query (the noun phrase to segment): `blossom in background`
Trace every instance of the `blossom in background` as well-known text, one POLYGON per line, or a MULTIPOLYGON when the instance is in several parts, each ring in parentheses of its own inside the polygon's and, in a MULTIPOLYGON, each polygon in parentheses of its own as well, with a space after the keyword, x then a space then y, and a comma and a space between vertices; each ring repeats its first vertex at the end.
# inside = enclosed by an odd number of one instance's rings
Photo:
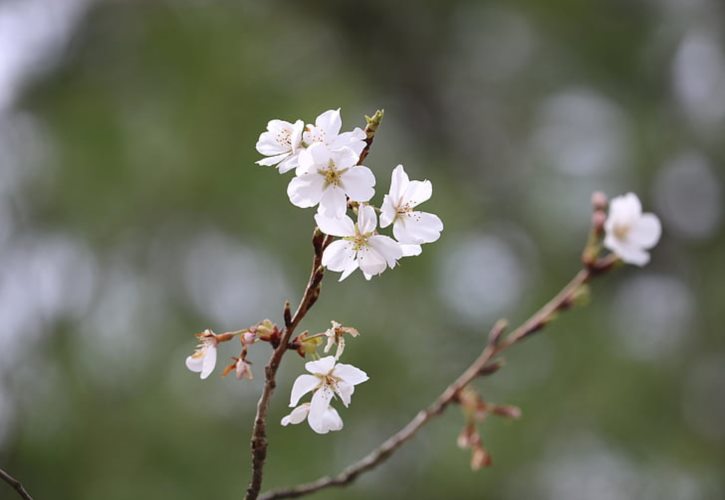
POLYGON ((661 235, 661 225, 657 216, 651 213, 643 213, 640 201, 636 195, 632 193, 613 198, 610 203, 609 213, 604 225, 605 235, 604 246, 613 252, 624 262, 641 266, 649 262, 650 256, 647 251, 656 245, 661 235))
POLYGON ((235 375, 238 380, 245 378, 249 380, 253 380, 253 375, 251 370, 251 366, 244 358, 238 358, 235 364, 235 375))
POLYGON ((385 195, 381 210, 380 223, 383 228, 393 224, 393 234, 400 243, 409 246, 405 251, 411 255, 416 255, 420 253, 420 244, 435 242, 440 236, 443 226, 442 222, 438 216, 428 213, 414 210, 418 205, 430 199, 432 192, 432 185, 430 181, 410 181, 402 165, 398 165, 392 172, 391 182, 389 194, 385 195))
POLYGON ((325 249, 321 263, 330 270, 342 273, 339 281, 343 280, 359 267, 367 280, 371 279, 375 275, 381 274, 387 267, 393 268, 399 259, 404 255, 400 245, 390 237, 376 234, 377 218, 373 206, 361 205, 358 209, 358 219, 356 225, 347 214, 339 218, 326 217, 322 214, 316 214, 315 219, 320 230, 329 235, 340 237, 341 239, 333 242, 325 249))
POLYGON ((365 132, 361 128, 357 128, 349 132, 339 133, 342 125, 339 107, 337 110, 329 110, 319 115, 315 121, 315 125, 307 125, 305 132, 303 134, 303 140, 306 145, 310 146, 315 143, 320 143, 326 145, 329 149, 334 150, 340 149, 344 147, 350 148, 359 157, 366 144, 365 142, 366 136, 365 132))
POLYGON ((301 423, 306 418, 311 428, 319 434, 324 434, 330 431, 340 430, 343 426, 341 418, 335 409, 330 406, 331 399, 336 395, 346 407, 350 404, 355 386, 368 380, 367 373, 349 364, 339 364, 334 356, 328 356, 319 360, 306 363, 305 368, 310 374, 300 375, 294 382, 290 399, 290 407, 295 408, 290 414, 282 419, 282 425, 301 423), (297 405, 302 396, 314 390, 312 398, 309 404, 297 405))
POLYGON ((294 124, 283 120, 272 120, 268 122, 267 131, 261 134, 257 143, 256 148, 259 153, 268 157, 258 161, 256 163, 263 166, 271 166, 276 165, 280 173, 285 173, 297 167, 298 154, 302 146, 302 139, 304 124, 302 120, 297 120, 294 124))
POLYGON ((200 372, 200 379, 206 379, 215 368, 217 357, 217 349, 218 341, 214 333, 207 329, 203 332, 197 335, 201 342, 194 353, 186 358, 186 367, 193 372, 200 372))
POLYGON ((359 334, 358 330, 354 328, 342 326, 341 324, 333 320, 332 322, 332 327, 324 333, 327 339, 326 345, 324 348, 324 353, 328 353, 331 349, 333 345, 337 344, 337 347, 335 355, 335 359, 339 359, 342 354, 343 354, 345 346, 345 340, 344 336, 346 333, 352 336, 353 338, 358 336, 359 334))
POLYGON ((298 207, 307 208, 319 204, 319 212, 329 217, 341 217, 347 211, 347 197, 352 201, 363 202, 370 200, 374 194, 375 177, 369 168, 356 165, 360 156, 347 146, 337 150, 331 150, 323 144, 317 143, 312 145, 300 154, 297 175, 290 183, 287 191, 291 202, 298 207))

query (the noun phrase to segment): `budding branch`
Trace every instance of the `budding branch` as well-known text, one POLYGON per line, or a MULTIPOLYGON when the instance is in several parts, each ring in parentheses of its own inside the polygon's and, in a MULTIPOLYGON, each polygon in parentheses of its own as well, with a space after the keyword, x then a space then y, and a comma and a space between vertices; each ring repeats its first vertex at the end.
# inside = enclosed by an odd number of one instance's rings
POLYGON ((311 482, 284 489, 273 490, 263 495, 260 499, 267 500, 301 497, 326 488, 346 486, 362 474, 377 467, 385 461, 432 419, 441 414, 451 403, 455 402, 461 390, 478 377, 493 374, 501 365, 492 359, 508 348, 545 327, 554 317, 556 313, 569 309, 574 303, 577 294, 589 280, 612 269, 618 260, 613 254, 589 263, 551 300, 515 330, 499 342, 506 325, 505 321, 498 321, 489 334, 489 341, 479 357, 451 384, 446 388, 434 402, 425 409, 420 411, 410 422, 363 458, 349 466, 336 476, 325 476, 311 482))

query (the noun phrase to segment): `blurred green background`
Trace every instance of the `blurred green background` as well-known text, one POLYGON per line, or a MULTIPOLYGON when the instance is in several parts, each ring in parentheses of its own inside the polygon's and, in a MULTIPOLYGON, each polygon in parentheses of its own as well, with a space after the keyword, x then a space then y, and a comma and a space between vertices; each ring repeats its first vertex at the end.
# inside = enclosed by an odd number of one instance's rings
MULTIPOLYGON (((491 419, 481 428, 495 467, 471 473, 468 454, 454 444, 463 420, 456 408, 437 419, 386 464, 345 490, 327 490, 315 498, 635 499, 717 499, 725 497, 725 237, 722 232, 725 113, 725 7, 717 0, 580 1, 563 0, 368 2, 0 0, 0 465, 22 480, 37 499, 241 498, 249 477, 248 439, 268 347, 255 346, 253 383, 214 375, 203 382, 183 366, 197 331, 238 329, 268 317, 279 323, 284 299, 297 302, 307 279, 313 211, 292 207, 285 194, 289 177, 255 165, 255 140, 271 118, 313 120, 323 110, 342 107, 344 130, 364 125, 363 115, 384 107, 386 115, 368 161, 378 180, 378 203, 388 188, 391 169, 402 162, 413 179, 431 178, 435 194, 424 208, 441 216, 446 226, 441 240, 369 283, 358 273, 339 284, 332 273, 302 328, 320 332, 334 319, 361 331, 343 358, 367 371, 372 379, 358 388, 350 409, 340 408, 345 430, 319 437, 306 426, 280 427, 293 379, 304 370, 300 357, 286 357, 272 405, 265 487, 288 485, 338 471, 399 428, 428 403, 479 353, 490 325, 499 317, 522 321, 575 274, 590 218, 589 197, 596 189, 615 195, 634 190, 663 221, 664 235, 646 269, 627 267, 594 283, 592 304, 562 316, 550 329, 510 352, 504 370, 476 384, 487 399, 522 407, 525 418, 514 423, 491 419)), ((14 498, 14 492, 0 483, 0 499, 14 498)), ((232 346, 222 346, 220 360, 237 353, 232 346)))

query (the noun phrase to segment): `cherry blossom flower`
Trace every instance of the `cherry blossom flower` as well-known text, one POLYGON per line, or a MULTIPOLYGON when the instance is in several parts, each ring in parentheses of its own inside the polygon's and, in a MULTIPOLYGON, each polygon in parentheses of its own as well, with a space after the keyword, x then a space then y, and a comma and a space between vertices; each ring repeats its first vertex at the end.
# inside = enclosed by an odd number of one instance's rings
MULTIPOLYGON (((410 245, 417 245, 434 242, 438 239, 443 228, 442 222, 438 216, 426 212, 414 211, 415 207, 429 199, 432 194, 432 185, 430 181, 410 181, 402 165, 398 165, 393 171, 391 180, 390 191, 384 198, 380 220, 381 227, 386 227, 393 223, 393 233, 395 237, 401 244, 410 245)), ((420 252, 420 248, 411 247, 405 252, 415 256, 420 252)))
POLYGON ((194 353, 186 358, 186 367, 193 372, 200 372, 200 379, 206 379, 215 368, 217 357, 217 350, 218 340, 212 331, 208 329, 203 332, 196 335, 201 341, 194 353))
POLYGON ((349 132, 339 133, 342 123, 339 107, 337 110, 329 110, 321 114, 316 118, 315 125, 308 125, 303 135, 303 140, 306 145, 310 146, 315 143, 321 143, 327 146, 331 150, 336 150, 345 147, 350 148, 359 157, 366 144, 365 142, 366 136, 365 132, 361 128, 357 128, 349 132))
POLYGON ((285 173, 297 167, 298 163, 298 154, 301 150, 302 146, 302 139, 304 124, 303 120, 297 120, 294 124, 283 120, 272 120, 268 122, 267 131, 261 134, 257 143, 256 148, 259 153, 268 157, 258 161, 256 163, 263 166, 271 166, 276 165, 280 173, 285 173))
POLYGON ((358 330, 354 328, 342 326, 341 324, 333 320, 332 322, 332 327, 325 332, 324 333, 327 338, 327 342, 324 348, 324 353, 328 353, 331 349, 333 345, 337 344, 337 347, 335 355, 335 359, 339 359, 342 354, 343 354, 345 346, 345 340, 344 336, 346 333, 352 336, 353 338, 358 336, 359 334, 358 330))
POLYGON ((321 263, 330 270, 342 273, 339 281, 343 280, 359 267, 367 280, 371 279, 375 275, 381 274, 387 267, 393 268, 403 255, 401 246, 390 237, 376 234, 377 218, 373 207, 366 205, 361 205, 358 209, 358 220, 355 224, 347 214, 337 218, 326 217, 322 214, 316 214, 315 219, 320 230, 328 235, 337 236, 342 239, 333 242, 325 250, 321 263))
POLYGON ((306 417, 311 429, 320 434, 324 434, 330 431, 340 430, 343 425, 338 413, 330 405, 332 398, 336 395, 346 407, 350 404, 355 386, 368 380, 367 374, 361 370, 349 364, 339 364, 333 355, 305 364, 306 370, 312 374, 301 374, 294 382, 290 399, 290 407, 295 408, 290 414, 282 419, 282 425, 301 423, 306 417), (302 396, 314 390, 310 404, 297 405, 302 396))
POLYGON ((661 225, 657 216, 651 213, 643 213, 640 201, 634 193, 629 193, 611 200, 608 216, 604 224, 605 235, 604 246, 613 252, 624 262, 641 266, 649 262, 650 256, 647 250, 655 246, 661 236, 661 225))
POLYGON ((291 202, 298 207, 307 208, 319 204, 319 212, 330 217, 341 217, 347 211, 347 197, 352 201, 363 202, 370 200, 374 194, 375 177, 369 168, 357 165, 359 156, 352 149, 345 147, 332 151, 325 145, 316 143, 300 153, 296 176, 290 183, 287 191, 291 202))

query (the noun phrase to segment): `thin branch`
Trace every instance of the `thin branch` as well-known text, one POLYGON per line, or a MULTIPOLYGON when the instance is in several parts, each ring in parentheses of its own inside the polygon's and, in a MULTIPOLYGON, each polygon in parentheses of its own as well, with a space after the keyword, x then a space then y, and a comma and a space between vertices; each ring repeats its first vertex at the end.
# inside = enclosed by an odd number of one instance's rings
POLYGON ((0 478, 10 485, 14 489, 15 489, 20 497, 26 500, 32 500, 32 497, 24 487, 21 482, 16 479, 2 469, 0 469, 0 478))
POLYGON ((266 418, 270 400, 276 385, 276 374, 283 356, 287 350, 289 341, 296 328, 309 310, 318 299, 320 292, 320 285, 324 275, 324 269, 321 262, 324 250, 331 241, 332 237, 325 235, 316 228, 312 239, 315 252, 310 276, 302 298, 294 314, 290 318, 288 314, 289 308, 287 303, 285 307, 285 321, 286 325, 278 345, 273 352, 265 369, 265 383, 262 394, 258 402, 251 440, 252 458, 252 476, 246 492, 246 499, 256 499, 260 490, 263 477, 263 470, 266 458, 267 447, 266 430, 266 418))
MULTIPOLYGON (((285 327, 278 345, 273 352, 265 369, 265 383, 262 394, 258 402, 251 439, 252 463, 252 472, 250 482, 246 491, 245 500, 255 500, 260 493, 268 445, 266 437, 266 419, 271 397, 276 386, 276 374, 283 356, 290 346, 290 340, 296 328, 319 297, 321 282, 324 276, 324 269, 322 265, 322 257, 325 249, 332 241, 332 237, 323 233, 316 227, 313 236, 314 255, 311 273, 302 298, 294 314, 290 316, 290 305, 286 302, 283 312, 285 327)), ((383 118, 383 111, 379 110, 371 117, 366 117, 366 145, 360 155, 358 164, 362 164, 368 154, 378 128, 383 118)))
POLYGON ((263 495, 262 500, 300 497, 333 486, 338 487, 348 485, 360 475, 380 465, 435 417, 441 414, 455 400, 462 389, 478 377, 488 375, 496 371, 499 365, 492 359, 505 350, 543 328, 552 321, 556 313, 569 309, 574 303, 581 288, 592 278, 610 270, 616 262, 615 256, 610 256, 589 265, 578 273, 558 294, 515 330, 499 342, 505 326, 505 322, 498 322, 491 331, 488 343, 480 355, 453 383, 448 386, 432 404, 417 414, 410 422, 362 459, 349 466, 336 476, 325 476, 311 482, 284 489, 273 490, 263 495))

